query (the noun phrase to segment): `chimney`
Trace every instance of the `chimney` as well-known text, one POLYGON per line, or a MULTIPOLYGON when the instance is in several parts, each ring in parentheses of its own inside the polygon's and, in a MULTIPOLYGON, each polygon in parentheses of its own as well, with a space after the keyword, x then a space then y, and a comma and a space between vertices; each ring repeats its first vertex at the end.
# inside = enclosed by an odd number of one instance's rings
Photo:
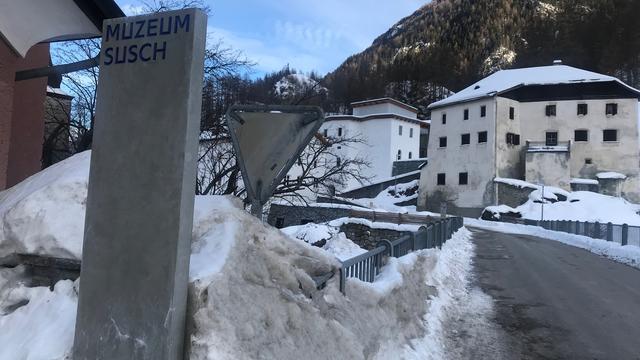
POLYGON ((563 64, 562 60, 558 59, 557 59, 553 61, 553 65, 561 65, 563 64))

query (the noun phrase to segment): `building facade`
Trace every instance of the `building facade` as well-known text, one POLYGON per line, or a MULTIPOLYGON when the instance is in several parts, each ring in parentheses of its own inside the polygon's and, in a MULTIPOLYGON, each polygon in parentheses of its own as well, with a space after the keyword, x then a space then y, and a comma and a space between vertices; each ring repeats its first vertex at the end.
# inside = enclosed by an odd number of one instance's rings
POLYGON ((615 78, 559 64, 548 66, 500 71, 448 98, 430 105, 432 123, 429 147, 429 163, 422 169, 418 208, 439 211, 441 203, 446 203, 451 210, 463 215, 476 216, 487 206, 498 203, 496 178, 511 178, 560 187, 570 191, 572 182, 598 181, 599 173, 619 173, 619 195, 635 202, 640 201, 640 185, 639 181, 640 153, 638 138, 638 102, 640 91, 630 87, 615 78))
MULTIPOLYGON (((417 109, 401 102, 388 98, 384 98, 353 103, 353 115, 340 115, 328 116, 320 130, 322 135, 328 138, 360 139, 356 142, 348 142, 344 145, 339 145, 335 150, 341 159, 362 159, 368 162, 370 166, 362 169, 362 175, 368 179, 368 183, 373 183, 381 179, 393 176, 393 163, 399 161, 421 160, 420 152, 421 138, 424 145, 428 136, 429 124, 417 118, 417 109)), ((363 185, 352 179, 342 190, 363 185)))

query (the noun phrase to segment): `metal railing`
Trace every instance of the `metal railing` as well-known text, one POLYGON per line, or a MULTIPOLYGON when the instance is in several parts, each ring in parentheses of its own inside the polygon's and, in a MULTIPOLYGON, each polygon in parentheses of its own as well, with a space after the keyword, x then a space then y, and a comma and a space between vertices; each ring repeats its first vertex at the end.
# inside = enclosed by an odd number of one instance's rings
POLYGON ((422 226, 417 232, 406 235, 392 242, 387 240, 380 241, 375 249, 347 260, 343 261, 340 271, 340 291, 346 295, 346 278, 353 277, 365 282, 373 282, 386 262, 388 257, 400 257, 417 250, 435 248, 441 248, 444 243, 451 238, 453 234, 463 226, 463 219, 459 217, 454 217, 429 223, 425 226, 422 226))
POLYGON ((526 220, 524 224, 540 226, 545 229, 590 237, 594 239, 601 239, 607 241, 619 243, 624 246, 629 245, 640 246, 640 227, 623 224, 602 223, 596 222, 595 223, 575 221, 542 221, 526 220))

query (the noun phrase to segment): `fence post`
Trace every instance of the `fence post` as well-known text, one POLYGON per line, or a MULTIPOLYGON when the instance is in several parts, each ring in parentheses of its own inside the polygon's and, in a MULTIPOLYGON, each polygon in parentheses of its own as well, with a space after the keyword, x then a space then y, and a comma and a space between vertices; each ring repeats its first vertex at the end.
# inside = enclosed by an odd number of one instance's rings
POLYGON ((346 285, 345 287, 346 281, 346 275, 344 267, 341 267, 340 270, 340 285, 339 283, 340 291, 341 293, 346 296, 346 285))
POLYGON ((597 222, 596 221, 595 226, 593 233, 593 237, 597 239, 600 239, 601 237, 601 227, 599 222, 597 222))
POLYGON ((628 244, 628 223, 627 225, 626 223, 622 225, 622 236, 621 245, 624 246, 628 244))
POLYGON ((607 225, 607 231, 606 240, 609 241, 613 241, 613 224, 610 222, 608 222, 607 225))

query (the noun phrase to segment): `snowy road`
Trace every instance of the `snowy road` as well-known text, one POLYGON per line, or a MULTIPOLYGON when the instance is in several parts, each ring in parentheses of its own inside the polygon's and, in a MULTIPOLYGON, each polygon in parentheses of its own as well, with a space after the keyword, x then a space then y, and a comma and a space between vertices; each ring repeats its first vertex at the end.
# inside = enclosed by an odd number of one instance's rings
POLYGON ((507 234, 472 228, 473 240, 477 248, 474 263, 477 286, 494 299, 495 307, 493 317, 505 343, 500 347, 511 353, 507 358, 516 359, 640 359, 640 271, 577 248, 532 236, 507 234))

